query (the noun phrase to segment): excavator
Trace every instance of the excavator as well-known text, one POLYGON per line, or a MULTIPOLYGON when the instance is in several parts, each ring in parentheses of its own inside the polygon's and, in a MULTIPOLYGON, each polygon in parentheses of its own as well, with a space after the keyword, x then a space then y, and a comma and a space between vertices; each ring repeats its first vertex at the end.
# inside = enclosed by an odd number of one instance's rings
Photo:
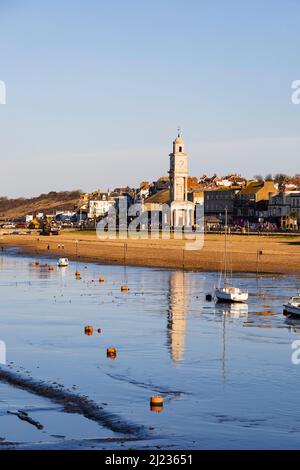
POLYGON ((40 225, 40 235, 44 236, 57 235, 58 235, 60 231, 60 227, 55 224, 50 218, 48 218, 45 216, 40 225))

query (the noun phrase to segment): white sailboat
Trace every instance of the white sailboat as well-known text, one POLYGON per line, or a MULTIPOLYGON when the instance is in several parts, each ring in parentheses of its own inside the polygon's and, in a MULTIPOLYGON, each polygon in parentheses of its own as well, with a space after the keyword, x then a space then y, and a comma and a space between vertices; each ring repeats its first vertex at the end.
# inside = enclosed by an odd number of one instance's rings
POLYGON ((248 292, 242 290, 228 283, 228 278, 227 247, 227 232, 228 228, 227 213, 227 208, 225 211, 225 238, 224 261, 224 279, 222 285, 222 270, 220 273, 219 283, 215 290, 215 297, 218 302, 228 302, 232 303, 237 302, 246 302, 248 299, 248 292))
POLYGON ((291 297, 286 305, 285 303, 284 306, 284 312, 283 310, 284 315, 289 316, 297 317, 300 318, 300 294, 297 296, 291 297))
POLYGON ((57 263, 58 267, 67 267, 69 264, 69 262, 68 258, 59 258, 58 262, 57 263))

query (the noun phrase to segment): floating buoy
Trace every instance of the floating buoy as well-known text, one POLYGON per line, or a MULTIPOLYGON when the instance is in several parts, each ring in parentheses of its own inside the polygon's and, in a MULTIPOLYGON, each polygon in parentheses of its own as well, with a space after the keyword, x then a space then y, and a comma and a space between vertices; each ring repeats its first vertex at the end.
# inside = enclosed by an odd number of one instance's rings
POLYGON ((81 273, 78 271, 76 271, 75 274, 76 279, 81 279, 81 273))
POLYGON ((116 348, 112 347, 108 347, 110 348, 107 348, 107 356, 108 358, 115 359, 117 355, 117 351, 116 348))
POLYGON ((53 266, 49 265, 48 269, 49 271, 53 271, 54 270, 53 266))
POLYGON ((150 400, 150 407, 151 411, 161 412, 163 409, 163 398, 164 397, 155 395, 156 396, 152 396, 150 400))
POLYGON ((121 291, 124 292, 128 291, 129 290, 127 286, 125 285, 121 285, 121 291))
POLYGON ((85 334, 89 336, 92 336, 93 334, 93 327, 91 326, 86 326, 84 329, 85 334))
POLYGON ((99 334, 102 333, 102 329, 100 327, 97 331, 99 334))
POLYGON ((206 301, 210 301, 208 302, 212 301, 212 295, 211 294, 207 294, 206 297, 206 301))
POLYGON ((39 266, 40 264, 40 262, 39 261, 35 261, 35 266, 39 266))
POLYGON ((104 277, 100 277, 99 279, 99 283, 104 283, 105 280, 104 277))

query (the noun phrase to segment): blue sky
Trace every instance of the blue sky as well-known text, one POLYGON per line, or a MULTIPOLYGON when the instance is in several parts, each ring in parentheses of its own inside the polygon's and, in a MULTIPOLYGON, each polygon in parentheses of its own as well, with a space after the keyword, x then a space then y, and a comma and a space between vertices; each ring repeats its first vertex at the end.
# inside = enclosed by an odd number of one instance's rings
POLYGON ((167 173, 172 140, 180 124, 190 157, 190 173, 195 176, 215 172, 222 174, 234 171, 250 176, 282 171, 289 173, 299 172, 300 136, 300 106, 291 104, 291 82, 300 78, 299 54, 300 48, 300 2, 296 0, 253 0, 249 2, 237 0, 157 0, 147 1, 139 0, 0 0, 0 80, 5 81, 7 89, 7 105, 0 105, 0 162, 2 173, 0 195, 27 196, 51 190, 75 189, 90 190, 128 184, 136 186, 142 180, 152 180, 167 173))

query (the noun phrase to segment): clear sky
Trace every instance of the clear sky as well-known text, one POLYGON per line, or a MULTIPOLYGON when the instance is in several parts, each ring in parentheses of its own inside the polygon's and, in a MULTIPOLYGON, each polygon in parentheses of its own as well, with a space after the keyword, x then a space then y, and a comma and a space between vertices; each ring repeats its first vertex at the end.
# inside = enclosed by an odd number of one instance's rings
POLYGON ((190 173, 195 176, 215 172, 222 174, 233 171, 249 176, 279 172, 293 173, 300 172, 300 106, 291 104, 291 82, 300 78, 300 1, 295 0, 64 0, 0 0, 0 80, 5 81, 7 89, 7 105, 0 105, 0 162, 1 180, 0 195, 17 196, 34 195, 51 190, 111 188, 120 185, 138 185, 141 180, 151 181, 167 173, 172 140, 180 124, 190 158, 190 173))

